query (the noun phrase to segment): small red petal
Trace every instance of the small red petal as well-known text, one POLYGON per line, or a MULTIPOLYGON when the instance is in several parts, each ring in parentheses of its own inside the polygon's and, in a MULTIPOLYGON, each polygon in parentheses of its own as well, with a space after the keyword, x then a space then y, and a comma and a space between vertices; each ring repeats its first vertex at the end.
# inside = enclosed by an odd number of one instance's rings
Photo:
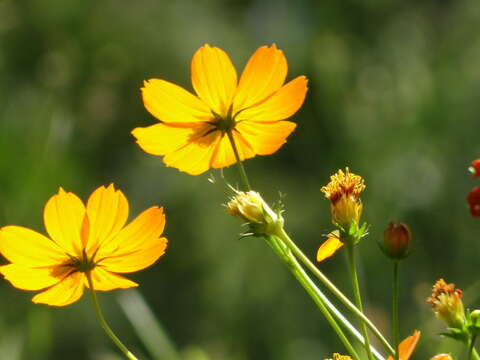
POLYGON ((479 177, 480 175, 480 159, 477 159, 472 161, 470 169, 473 177, 479 177))
POLYGON ((467 198, 467 201, 469 205, 472 216, 476 217, 480 217, 480 186, 478 186, 473 189, 472 189, 467 198))

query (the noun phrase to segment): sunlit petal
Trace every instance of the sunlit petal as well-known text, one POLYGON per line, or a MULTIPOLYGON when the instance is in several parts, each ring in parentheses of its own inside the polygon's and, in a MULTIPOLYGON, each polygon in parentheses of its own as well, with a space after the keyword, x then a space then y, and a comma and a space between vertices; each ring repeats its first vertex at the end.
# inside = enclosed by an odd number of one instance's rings
MULTIPOLYGON (((409 336, 402 341, 399 345, 398 347, 399 355, 399 359, 402 360, 408 360, 411 356, 419 340, 421 334, 419 330, 415 330, 413 334, 414 335, 409 336)), ((386 360, 393 360, 393 356, 389 356, 386 360)))
MULTIPOLYGON (((237 162, 232 146, 231 142, 226 134, 224 134, 219 142, 212 158, 211 167, 216 168, 222 168, 233 164, 237 162)), ((241 133, 234 131, 232 133, 239 157, 242 161, 246 159, 251 158, 255 156, 255 152, 253 151, 252 147, 246 140, 241 133)))
POLYGON ((45 291, 40 293, 33 297, 32 301, 35 303, 40 303, 55 306, 66 306, 78 300, 82 296, 84 288, 84 273, 76 272, 68 276, 63 280, 45 291))
POLYGON ((282 50, 278 50, 274 43, 271 47, 265 46, 259 47, 249 60, 241 76, 234 100, 234 110, 237 111, 251 106, 263 100, 281 87, 285 80, 287 73, 287 62, 282 50))
POLYGON ((9 281, 16 288, 24 290, 40 290, 53 285, 62 280, 62 279, 72 270, 66 267, 46 268, 31 268, 15 264, 10 264, 8 265, 0 266, 0 273, 4 275, 5 279, 9 281))
POLYGON ((0 229, 0 251, 5 258, 11 262, 30 267, 49 266, 60 264, 68 258, 61 248, 51 240, 44 236, 34 231, 27 228, 16 226, 6 226, 0 229))
POLYGON ((200 98, 209 105, 212 110, 219 115, 225 116, 231 104, 237 85, 237 76, 236 71, 228 55, 222 50, 216 47, 212 47, 207 44, 197 50, 193 57, 191 66, 192 80, 193 87, 200 98))
POLYGON ((317 252, 317 261, 320 262, 330 257, 339 249, 344 245, 342 241, 338 238, 339 234, 337 230, 336 230, 334 231, 328 235, 328 239, 321 245, 317 252))
POLYGON ((243 110, 236 116, 236 120, 267 121, 274 121, 286 119, 290 117, 297 112, 303 103, 307 92, 307 80, 305 76, 299 76, 285 85, 264 101, 247 109, 243 110))
POLYGON ((85 207, 82 201, 74 194, 70 192, 65 192, 61 187, 58 193, 50 198, 45 207, 44 212, 44 220, 46 229, 51 238, 63 249, 71 255, 81 255, 82 248, 81 229, 85 213, 85 207))
MULTIPOLYGON (((138 284, 121 276, 112 273, 98 266, 91 272, 91 274, 94 290, 101 291, 108 291, 116 289, 125 289, 138 286, 138 284)), ((85 279, 85 286, 90 288, 87 279, 85 279)))
POLYGON ((212 114, 208 106, 198 98, 184 89, 172 83, 158 79, 150 79, 144 83, 142 90, 143 101, 146 108, 153 116, 162 121, 175 123, 180 122, 188 123, 200 121, 206 121, 212 118, 212 114))

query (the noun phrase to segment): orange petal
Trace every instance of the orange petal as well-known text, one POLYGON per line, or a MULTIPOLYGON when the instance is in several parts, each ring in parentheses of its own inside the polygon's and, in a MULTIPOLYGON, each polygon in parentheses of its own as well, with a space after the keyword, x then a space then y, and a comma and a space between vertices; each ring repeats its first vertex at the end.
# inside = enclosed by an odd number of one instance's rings
POLYGON ((102 247, 97 255, 98 264, 109 271, 122 273, 138 271, 149 266, 155 262, 160 256, 164 254, 168 241, 164 238, 160 238, 165 225, 165 217, 163 212, 163 208, 151 207, 142 213, 121 231, 118 235, 108 246, 102 247))
POLYGON ((110 238, 114 237, 123 227, 128 217, 129 206, 127 200, 121 191, 115 189, 113 184, 109 184, 108 188, 101 186, 92 193, 87 203, 87 211, 89 224, 89 228, 87 246, 86 250, 87 254, 93 254, 103 242, 108 242, 110 238))
POLYGON ((305 76, 299 76, 285 85, 264 101, 247 109, 243 110, 235 116, 237 121, 243 120, 260 121, 274 121, 286 119, 290 117, 297 112, 303 103, 307 90, 307 80, 305 76))
POLYGON ((296 124, 288 121, 280 121, 271 123, 261 122, 242 121, 237 124, 236 128, 249 143, 256 154, 263 155, 267 155, 275 153, 286 141, 287 136, 296 128, 296 124))
POLYGON ((40 290, 53 285, 62 280, 68 273, 68 272, 72 270, 66 267, 44 268, 29 268, 21 265, 13 264, 2 266, 0 266, 0 273, 3 274, 6 280, 10 281, 13 286, 19 289, 26 290, 40 290))
POLYGON ((63 263, 68 258, 62 249, 56 243, 44 236, 34 231, 27 228, 16 226, 6 226, 0 229, 0 252, 6 259, 13 263, 20 264, 27 267, 52 266, 63 263))
POLYGON ((200 98, 216 113, 222 116, 226 116, 234 95, 237 84, 237 76, 236 71, 227 54, 222 50, 216 47, 212 47, 206 44, 194 53, 191 65, 192 81, 193 87, 200 98))
POLYGON ((71 255, 81 256, 83 246, 81 238, 81 230, 85 212, 85 208, 83 202, 74 194, 70 192, 65 192, 61 187, 58 193, 50 198, 45 207, 44 212, 44 220, 46 229, 52 239, 65 251, 71 255))
POLYGON ((33 297, 32 301, 35 303, 40 303, 55 306, 66 306, 78 300, 82 296, 84 287, 84 273, 76 272, 68 276, 63 280, 45 291, 40 293, 33 297))
POLYGON ((322 244, 318 250, 317 255, 317 261, 320 262, 331 256, 339 249, 344 245, 340 240, 338 237, 339 235, 338 230, 335 230, 328 235, 328 239, 322 244))
POLYGON ((152 115, 163 122, 172 123, 184 122, 188 123, 200 121, 207 121, 212 118, 212 114, 208 106, 198 98, 184 89, 172 83, 159 79, 151 79, 144 82, 144 87, 141 89, 143 101, 146 108, 152 115))
MULTIPOLYGON (((91 275, 94 289, 97 291, 108 291, 116 289, 125 289, 138 286, 138 284, 121 276, 112 273, 98 266, 92 270, 91 275)), ((88 289, 90 287, 85 276, 85 285, 88 289)))
MULTIPOLYGON (((229 139, 226 134, 222 134, 222 137, 218 144, 214 154, 212 158, 212 162, 211 166, 214 168, 222 168, 233 164, 237 161, 231 144, 229 139)), ((239 156, 241 160, 243 160, 254 157, 255 153, 252 148, 252 147, 239 132, 235 131, 232 133, 239 156)))
MULTIPOLYGON (((408 360, 411 356, 419 340, 421 334, 419 330, 415 330, 413 334, 414 335, 409 336, 402 341, 399 345, 398 347, 399 355, 399 359, 402 360, 408 360)), ((393 356, 389 356, 386 360, 393 360, 393 356)))
POLYGON ((287 73, 287 62, 282 50, 278 50, 274 43, 271 47, 265 46, 259 47, 249 60, 243 72, 235 95, 234 104, 235 112, 242 109, 249 107, 263 100, 279 89, 284 83, 287 73))

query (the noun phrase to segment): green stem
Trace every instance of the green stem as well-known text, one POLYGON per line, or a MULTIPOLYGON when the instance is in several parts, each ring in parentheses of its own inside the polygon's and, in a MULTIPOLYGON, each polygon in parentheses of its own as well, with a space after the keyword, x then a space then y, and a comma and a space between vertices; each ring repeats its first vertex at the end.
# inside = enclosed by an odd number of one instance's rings
POLYGON ((473 359, 478 360, 480 360, 480 357, 478 353, 474 347, 472 349, 472 353, 473 359))
POLYGON ((335 320, 326 307, 320 296, 318 294, 319 290, 311 280, 296 259, 282 241, 274 236, 266 236, 267 243, 268 243, 277 255, 287 266, 295 277, 309 294, 314 301, 333 329, 353 359, 360 360, 359 356, 335 320))
POLYGON ((106 322, 102 312, 101 311, 97 297, 93 285, 90 272, 85 272, 90 290, 91 297, 93 302, 97 317, 98 320, 102 328, 115 344, 129 360, 138 360, 138 358, 134 356, 122 342, 118 338, 113 332, 106 322))
POLYGON ((396 350, 395 353, 395 360, 399 360, 399 354, 398 350, 399 340, 399 325, 398 308, 399 286, 398 269, 399 265, 399 261, 395 260, 393 267, 393 283, 392 306, 392 325, 393 343, 396 350))
MULTIPOLYGON (((363 313, 363 309, 360 292, 357 273, 356 268, 354 246, 353 244, 346 244, 348 255, 349 264, 353 290, 355 302, 358 309, 363 313)), ((362 319, 361 324, 362 333, 365 340, 365 349, 369 360, 374 360, 371 352, 370 347, 367 328, 366 324, 362 319)))
POLYGON ((235 157, 237 161, 236 163, 240 174, 240 177, 243 183, 243 185, 247 191, 251 190, 251 188, 243 163, 240 158, 234 138, 231 130, 230 130, 226 132, 233 150, 234 152, 235 157))
MULTIPOLYGON (((476 339, 476 335, 473 335, 471 339, 470 340, 468 352, 468 360, 471 360, 473 352, 476 339)), ((477 356, 478 358, 478 353, 477 356)))
POLYGON ((287 246, 302 263, 322 282, 324 286, 342 302, 346 308, 356 315, 359 319, 363 321, 380 341, 389 354, 394 355, 395 351, 386 339, 370 320, 324 275, 308 258, 297 246, 293 240, 292 240, 282 227, 280 235, 278 235, 287 246))

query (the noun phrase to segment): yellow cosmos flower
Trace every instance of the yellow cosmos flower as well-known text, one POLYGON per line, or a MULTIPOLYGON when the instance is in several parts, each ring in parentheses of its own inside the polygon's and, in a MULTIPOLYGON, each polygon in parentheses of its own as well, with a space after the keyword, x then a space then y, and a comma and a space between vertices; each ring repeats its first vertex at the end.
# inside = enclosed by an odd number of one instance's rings
POLYGON ((165 220, 163 209, 155 206, 146 210, 125 227, 129 210, 128 202, 122 192, 110 185, 106 188, 102 186, 92 193, 86 205, 74 194, 60 189, 58 193, 50 198, 44 209, 44 223, 50 239, 30 229, 17 226, 6 226, 0 229, 0 252, 11 263, 0 267, 0 273, 17 288, 24 290, 45 290, 33 297, 32 302, 58 306, 64 306, 75 302, 82 296, 85 286, 89 287, 87 273, 91 278, 94 290, 107 291, 114 289, 136 287, 136 283, 116 274, 135 272, 151 265, 166 251, 167 239, 160 236, 164 230, 165 220))
POLYGON ((307 78, 301 75, 284 85, 287 73, 287 61, 282 51, 273 46, 261 46, 250 58, 238 82, 237 74, 228 55, 220 48, 204 45, 194 54, 191 65, 192 84, 197 96, 174 84, 160 79, 151 79, 145 82, 142 92, 144 104, 147 110, 161 122, 155 125, 144 128, 136 128, 132 132, 141 148, 148 153, 162 156, 166 166, 174 167, 192 175, 198 175, 211 168, 223 168, 236 162, 236 157, 230 141, 234 141, 240 159, 244 160, 259 155, 268 155, 277 151, 286 141, 287 136, 295 129, 296 124, 288 121, 282 121, 296 113, 303 103, 307 89, 307 78))

